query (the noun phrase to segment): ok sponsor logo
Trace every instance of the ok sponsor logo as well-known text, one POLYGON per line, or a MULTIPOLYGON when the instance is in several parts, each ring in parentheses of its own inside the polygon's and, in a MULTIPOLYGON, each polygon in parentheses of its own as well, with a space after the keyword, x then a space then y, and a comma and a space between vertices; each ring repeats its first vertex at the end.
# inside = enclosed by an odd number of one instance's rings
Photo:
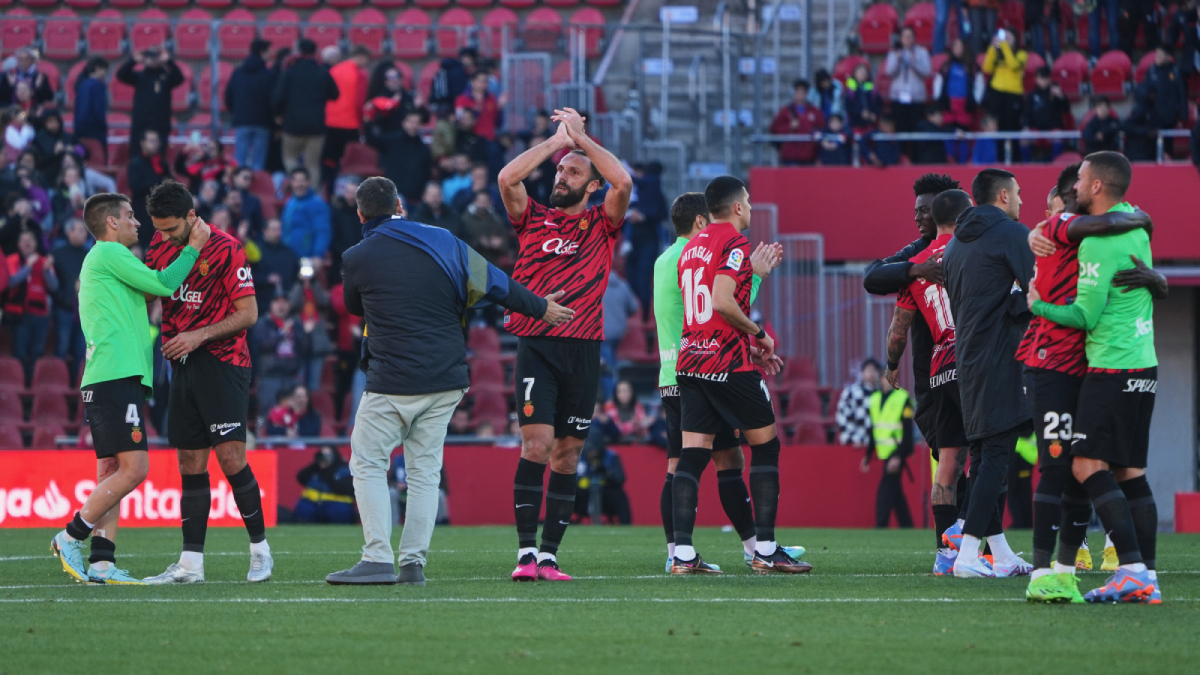
POLYGON ((1156 379, 1140 378, 1131 378, 1126 380, 1126 387, 1122 393, 1156 393, 1157 382, 1156 379))
POLYGON ((566 239, 556 237, 546 240, 542 246, 542 251, 546 253, 551 253, 557 255, 574 255, 579 250, 579 243, 566 239))
POLYGON ((239 284, 238 288, 247 288, 253 286, 252 274, 249 266, 238 268, 236 274, 239 284))
POLYGON ((1139 318, 1135 320, 1135 331, 1137 336, 1142 337, 1150 335, 1153 333, 1153 319, 1143 319, 1139 318))
POLYGON ((170 296, 172 300, 182 302, 188 305, 193 305, 198 306, 202 304, 203 293, 199 291, 189 291, 189 284, 182 285, 170 296))

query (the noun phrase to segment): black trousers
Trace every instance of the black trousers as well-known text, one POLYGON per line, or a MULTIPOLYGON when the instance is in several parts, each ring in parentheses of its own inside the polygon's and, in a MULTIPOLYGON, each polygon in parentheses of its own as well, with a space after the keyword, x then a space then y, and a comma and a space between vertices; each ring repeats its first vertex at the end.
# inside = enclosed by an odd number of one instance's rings
POLYGON ((1012 520, 1011 529, 1031 529, 1033 525, 1032 502, 1033 491, 1032 484, 1032 476, 1034 467, 1017 454, 1010 463, 1007 481, 1008 486, 1007 507, 1012 520))
POLYGON ((913 519, 903 489, 902 481, 903 471, 903 463, 896 473, 888 473, 886 460, 883 464, 882 476, 877 490, 876 513, 876 528, 888 529, 890 515, 894 510, 899 528, 913 528, 913 519))
POLYGON ((974 480, 963 532, 974 537, 982 538, 1002 533, 1002 514, 998 514, 998 499, 1004 489, 1011 459, 1014 454, 1019 431, 1014 429, 971 442, 970 451, 970 470, 974 480))

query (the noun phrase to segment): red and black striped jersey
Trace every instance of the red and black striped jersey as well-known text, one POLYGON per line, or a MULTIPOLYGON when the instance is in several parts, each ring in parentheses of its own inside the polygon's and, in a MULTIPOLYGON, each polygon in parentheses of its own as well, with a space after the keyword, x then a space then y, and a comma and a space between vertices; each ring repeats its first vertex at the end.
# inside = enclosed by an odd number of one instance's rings
MULTIPOLYGON (((236 312, 234 300, 255 295, 254 284, 244 251, 239 241, 231 235, 214 228, 208 241, 201 251, 198 260, 182 285, 170 298, 163 298, 162 336, 164 343, 180 333, 187 332, 220 322, 236 312)), ((245 330, 230 337, 206 343, 203 347, 224 362, 239 366, 250 367, 251 363, 245 330)), ((183 248, 174 246, 163 239, 161 233, 155 232, 146 257, 147 266, 156 270, 164 270, 177 258, 183 248)))
MULTIPOLYGON (((918 277, 899 292, 896 303, 897 307, 919 311, 930 328, 934 343, 929 373, 933 376, 955 366, 955 326, 947 292, 944 286, 930 283, 918 277)), ((941 234, 923 251, 910 260, 915 264, 941 256, 949 241, 953 238, 953 234, 941 234)))
POLYGON ((711 224, 686 244, 679 260, 679 286, 682 290, 684 305, 684 324, 676 368, 678 374, 702 376, 756 370, 750 358, 750 335, 730 325, 713 307, 713 289, 717 275, 728 275, 737 282, 734 297, 743 313, 749 315, 753 277, 749 241, 730 222, 711 224))
MULTIPOLYGON (((1085 331, 1062 326, 1042 317, 1035 316, 1029 325, 1016 354, 1017 359, 1030 367, 1057 371, 1081 377, 1086 373, 1087 363, 1085 348, 1086 335, 1085 331)), ((1064 213, 1046 226, 1044 234, 1056 244, 1055 254, 1037 260, 1034 285, 1044 302, 1059 305, 1071 304, 1075 300, 1079 268, 1078 261, 1078 245, 1067 240, 1067 228, 1076 215, 1064 213)))
POLYGON ((505 326, 511 334, 528 337, 553 337, 603 341, 603 298, 608 282, 615 245, 622 223, 613 223, 607 216, 603 205, 590 208, 581 214, 570 216, 555 208, 548 208, 529 198, 525 213, 513 224, 520 243, 519 256, 511 277, 540 297, 563 290, 566 294, 556 302, 576 311, 572 321, 555 327, 534 318, 508 311, 505 316, 505 326))

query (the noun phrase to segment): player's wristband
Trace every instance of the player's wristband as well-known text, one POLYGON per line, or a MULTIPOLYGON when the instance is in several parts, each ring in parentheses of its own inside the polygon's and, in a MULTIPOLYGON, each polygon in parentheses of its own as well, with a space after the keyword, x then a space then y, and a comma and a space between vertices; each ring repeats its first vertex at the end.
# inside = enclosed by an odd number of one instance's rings
POLYGON ((887 364, 887 370, 894 371, 898 370, 899 366, 899 364, 894 362, 889 361, 887 364))
POLYGON ((760 328, 760 330, 753 336, 758 340, 762 340, 767 334, 765 329, 760 328))

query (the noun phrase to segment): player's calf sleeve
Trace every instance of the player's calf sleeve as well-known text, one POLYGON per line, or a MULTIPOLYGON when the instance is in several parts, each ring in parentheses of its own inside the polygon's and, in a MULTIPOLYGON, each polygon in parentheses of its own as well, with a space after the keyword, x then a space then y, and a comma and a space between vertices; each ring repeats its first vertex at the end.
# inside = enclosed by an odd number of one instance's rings
POLYGON ((209 474, 206 472, 201 474, 183 475, 180 508, 182 521, 181 526, 183 537, 183 551, 190 552, 203 553, 206 535, 211 498, 211 488, 209 480, 209 474))
POLYGON ((1069 472, 1061 496, 1062 519, 1058 545, 1057 564, 1074 567, 1079 548, 1084 541, 1092 513, 1092 506, 1086 490, 1069 472))
POLYGON ((1117 551, 1119 563, 1123 565, 1143 562, 1128 502, 1116 481, 1114 475, 1109 471, 1097 471, 1083 483, 1099 518, 1117 551))
POLYGON ((776 438, 764 444, 751 446, 751 454, 749 486, 753 506, 758 542, 775 542, 775 526, 780 488, 779 475, 780 440, 776 438))
POLYGON ((1155 570, 1156 543, 1158 520, 1157 506, 1150 486, 1145 475, 1118 483, 1128 502, 1143 562, 1151 570, 1155 570))
POLYGON ((235 501, 248 533, 251 543, 259 543, 265 540, 265 519, 262 509, 261 497, 259 487, 250 465, 248 463, 244 468, 232 475, 227 475, 235 501))
POLYGON ((1062 494, 1071 471, 1069 466, 1046 466, 1041 471, 1037 489, 1033 498, 1033 566, 1038 569, 1045 569, 1051 567, 1056 539, 1056 529, 1061 525, 1063 512, 1062 501, 1062 494))
POLYGON ((92 535, 93 526, 84 521, 80 512, 78 510, 72 519, 66 526, 66 531, 69 536, 79 541, 85 540, 92 535))
POLYGON ((551 470, 546 495, 546 514, 542 534, 540 552, 556 554, 571 518, 575 504, 577 480, 577 473, 563 474, 551 470))
POLYGON ((700 479, 711 458, 711 449, 694 447, 682 449, 672 484, 674 538, 676 546, 692 546, 692 536, 695 524, 698 501, 698 488, 700 479))
POLYGON ((673 474, 667 472, 666 477, 660 496, 660 513, 667 543, 674 544, 673 509, 673 474))
POLYGON ((103 537, 97 536, 91 538, 91 549, 88 561, 90 563, 104 562, 115 563, 115 543, 103 537))
POLYGON ((721 503, 726 514, 738 535, 740 540, 744 541, 756 535, 756 526, 750 500, 750 496, 742 476, 742 471, 738 469, 729 469, 717 472, 718 491, 721 503))
POLYGON ((933 505, 932 510, 934 518, 935 528, 935 548, 941 549, 946 545, 941 541, 942 534, 954 524, 958 515, 958 507, 955 505, 933 505))
POLYGON ((518 462, 514 483, 514 513, 520 549, 537 548, 537 529, 542 503, 544 474, 548 466, 522 458, 518 462))

